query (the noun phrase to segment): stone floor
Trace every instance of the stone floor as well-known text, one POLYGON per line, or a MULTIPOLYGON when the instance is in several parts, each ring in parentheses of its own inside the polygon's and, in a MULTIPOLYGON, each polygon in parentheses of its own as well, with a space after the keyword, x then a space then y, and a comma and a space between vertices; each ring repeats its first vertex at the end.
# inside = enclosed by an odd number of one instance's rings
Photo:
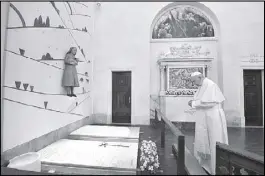
MULTIPOLYGON (((151 125, 149 126, 140 126, 140 140, 139 145, 142 140, 151 140, 156 142, 158 150, 162 172, 161 175, 172 175, 177 173, 177 167, 176 160, 172 153, 172 145, 176 139, 169 129, 166 128, 165 147, 166 148, 162 149, 160 144, 161 140, 160 135, 160 130, 156 127, 151 125)), ((264 128, 228 128, 229 142, 231 146, 246 150, 260 155, 264 156, 264 128)), ((193 151, 194 133, 194 129, 183 129, 182 132, 186 137, 185 140, 186 145, 192 153, 193 151)), ((140 175, 142 173, 137 173, 140 175)), ((139 169, 139 164, 138 167, 139 169)))
MULTIPOLYGON (((176 160, 172 153, 172 145, 176 139, 172 133, 166 127, 165 148, 161 148, 160 141, 161 143, 160 133, 160 129, 152 125, 148 126, 140 126, 140 138, 139 145, 142 140, 151 140, 156 142, 158 150, 162 172, 157 174, 168 175, 175 175, 177 172, 177 167, 176 160)), ((264 128, 228 128, 229 144, 232 146, 242 149, 264 156, 264 128)), ((193 151, 194 133, 194 129, 181 129, 182 133, 187 137, 185 138, 186 146, 190 149, 191 153, 193 151)), ((142 175, 139 171, 137 174, 142 175)), ((139 162, 137 166, 139 169, 139 162)), ((2 169, 1 172, 2 175, 2 169)))
MULTIPOLYGON (((159 157, 160 165, 162 172, 160 173, 156 173, 159 175, 175 175, 177 172, 177 167, 176 160, 172 153, 172 144, 174 143, 173 139, 174 140, 173 136, 167 128, 166 132, 165 143, 165 149, 161 148, 161 145, 160 130, 154 126, 150 125, 151 126, 140 126, 140 139, 139 144, 141 144, 141 141, 144 140, 151 140, 155 142, 156 143, 159 157)), ((138 171, 137 175, 141 175, 140 171, 139 173, 138 171)), ((139 162, 137 167, 139 168, 139 162)))
MULTIPOLYGON (((236 128, 228 127, 228 131, 229 145, 238 148, 252 152, 262 156, 264 156, 264 128, 236 128)), ((193 148, 194 136, 195 131, 190 129, 181 129, 182 133, 186 136, 186 143, 188 148, 193 152, 193 148)))

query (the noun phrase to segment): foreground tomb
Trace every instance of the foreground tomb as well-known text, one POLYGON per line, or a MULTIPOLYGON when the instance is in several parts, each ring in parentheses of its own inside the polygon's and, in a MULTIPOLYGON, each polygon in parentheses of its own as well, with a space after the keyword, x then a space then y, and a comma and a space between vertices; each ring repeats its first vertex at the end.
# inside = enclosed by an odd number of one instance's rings
POLYGON ((138 145, 139 133, 139 128, 133 127, 120 127, 98 126, 84 126, 70 134, 68 138, 75 137, 80 139, 62 139, 44 148, 38 152, 41 155, 42 171, 47 172, 53 172, 63 174, 105 174, 109 175, 116 174, 131 174, 135 175, 137 166, 138 145))

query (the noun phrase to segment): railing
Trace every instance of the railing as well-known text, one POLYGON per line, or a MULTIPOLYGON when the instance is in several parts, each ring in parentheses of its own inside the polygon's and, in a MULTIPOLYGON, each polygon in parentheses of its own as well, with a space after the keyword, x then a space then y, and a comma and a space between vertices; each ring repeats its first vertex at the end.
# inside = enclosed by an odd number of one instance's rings
MULTIPOLYGON (((168 126, 172 133, 176 136, 178 140, 178 144, 177 145, 175 144, 172 145, 172 151, 175 156, 176 156, 177 164, 177 173, 178 175, 182 175, 186 174, 185 167, 185 137, 170 121, 162 116, 161 115, 161 120, 159 124, 160 125, 161 133, 161 148, 164 148, 165 146, 165 131, 166 125, 168 126)), ((155 120, 158 122, 157 108, 155 111, 155 120)))
MULTIPOLYGON (((161 111, 161 101, 161 97, 157 96, 151 96, 151 116, 153 116, 155 120, 156 125, 160 126, 161 132, 161 148, 165 148, 165 136, 166 138, 165 130, 167 126, 170 130, 177 138, 177 144, 172 144, 172 151, 176 158, 177 162, 177 174, 184 175, 184 174, 191 175, 208 175, 205 171, 200 165, 195 157, 191 153, 185 144, 185 137, 166 117, 161 111)), ((232 147, 228 145, 217 142, 216 147, 216 174, 219 175, 264 175, 264 158, 254 153, 232 147)))
POLYGON ((216 174, 219 175, 264 175, 264 158, 254 153, 249 152, 241 149, 234 148, 228 145, 219 143, 217 141, 216 150, 216 174))
POLYGON ((178 130, 176 126, 170 121, 169 121, 161 111, 161 101, 161 97, 157 96, 152 96, 150 97, 151 101, 151 113, 154 113, 154 117, 156 125, 161 129, 161 148, 165 148, 165 138, 166 136, 165 131, 167 126, 169 129, 173 134, 173 135, 177 137, 177 144, 172 144, 172 151, 175 157, 176 157, 177 165, 177 174, 180 175, 208 175, 202 168, 195 157, 194 157, 186 146, 185 143, 185 137, 180 130, 178 130))

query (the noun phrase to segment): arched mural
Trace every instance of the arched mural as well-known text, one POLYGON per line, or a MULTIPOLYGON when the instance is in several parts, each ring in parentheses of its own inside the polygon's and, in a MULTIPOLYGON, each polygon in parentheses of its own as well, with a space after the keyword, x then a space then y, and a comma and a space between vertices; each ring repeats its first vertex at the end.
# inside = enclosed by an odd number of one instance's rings
POLYGON ((186 38, 207 37, 214 37, 214 30, 213 26, 208 18, 201 12, 195 8, 185 5, 181 5, 172 9, 172 8, 166 11, 157 21, 153 29, 152 34, 152 39, 175 38, 186 38))

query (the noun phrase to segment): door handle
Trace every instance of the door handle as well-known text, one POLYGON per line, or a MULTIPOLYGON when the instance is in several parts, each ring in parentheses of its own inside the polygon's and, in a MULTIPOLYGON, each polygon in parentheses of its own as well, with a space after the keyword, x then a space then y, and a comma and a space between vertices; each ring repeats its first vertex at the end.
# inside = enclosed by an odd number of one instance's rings
POLYGON ((131 99, 129 95, 129 103, 131 103, 131 99))

